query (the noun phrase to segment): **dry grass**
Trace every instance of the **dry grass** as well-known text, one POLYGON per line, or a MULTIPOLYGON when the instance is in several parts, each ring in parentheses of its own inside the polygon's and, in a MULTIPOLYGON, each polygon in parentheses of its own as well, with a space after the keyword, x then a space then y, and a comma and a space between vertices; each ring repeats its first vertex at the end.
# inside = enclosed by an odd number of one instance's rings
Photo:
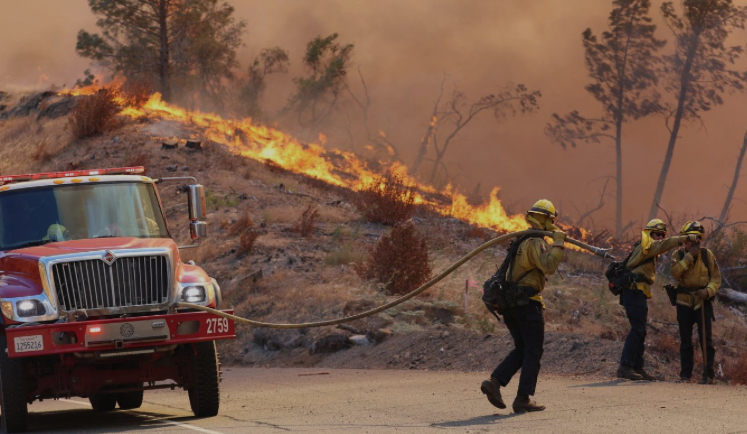
POLYGON ((425 240, 419 235, 412 223, 403 223, 394 227, 390 234, 384 236, 378 241, 371 254, 367 263, 358 269, 361 276, 368 278, 374 278, 385 285, 386 291, 391 294, 404 294, 416 288, 428 280, 431 274, 431 269, 429 264, 428 251, 425 240))
POLYGON ((216 240, 210 239, 206 239, 197 249, 191 249, 186 251, 188 256, 198 264, 202 264, 207 263, 217 258, 224 250, 218 243, 216 240))
POLYGON ((351 242, 346 242, 340 246, 340 247, 333 251, 325 258, 324 263, 329 266, 335 266, 349 264, 363 264, 368 256, 368 254, 366 250, 358 245, 351 242))
POLYGON ((262 220, 265 224, 280 223, 291 223, 295 221, 299 218, 298 209, 296 206, 288 205, 279 205, 277 206, 272 206, 268 207, 263 211, 262 220))
MULTIPOLYGON (((24 117, 12 118, 0 122, 0 173, 6 174, 44 171, 46 169, 39 164, 46 165, 58 154, 66 148, 72 139, 65 118, 37 120, 34 115, 24 117)), ((54 170, 61 170, 62 166, 58 164, 54 166, 54 170)))
POLYGON ((590 274, 599 276, 603 276, 607 266, 607 262, 600 258, 589 254, 585 252, 581 252, 569 249, 565 249, 565 263, 567 267, 577 274, 590 274))
POLYGON ((25 136, 38 134, 41 130, 41 124, 37 121, 36 116, 30 114, 30 116, 11 118, 0 123, 0 143, 14 142, 25 136))
POLYGON ((127 80, 121 88, 121 95, 126 105, 135 107, 136 108, 140 108, 147 102, 154 91, 153 87, 148 80, 127 80))
POLYGON ((38 162, 45 163, 50 162, 54 154, 48 149, 46 140, 42 140, 36 148, 32 152, 30 156, 33 160, 38 162))
POLYGON ((151 153, 147 151, 143 150, 131 152, 128 148, 128 152, 125 153, 123 164, 124 164, 128 167, 138 166, 142 166, 147 167, 151 161, 152 157, 151 153))
POLYGON ((244 213, 238 220, 228 227, 228 236, 235 236, 243 233, 249 230, 254 228, 254 224, 249 215, 244 213))
POLYGON ((395 225, 410 219, 415 209, 413 187, 404 183, 404 178, 398 175, 389 173, 366 186, 360 191, 355 201, 355 205, 367 221, 389 225, 395 225))
POLYGON ((256 240, 259 234, 254 229, 250 229, 241 234, 239 241, 238 253, 246 255, 250 253, 253 249, 256 240))
POLYGON ((258 235, 253 222, 248 214, 243 214, 236 222, 229 226, 227 234, 234 237, 238 235, 239 237, 239 243, 237 251, 238 255, 245 255, 250 253, 253 249, 258 236, 258 235))
POLYGON ((742 354, 734 358, 723 367, 724 373, 724 379, 732 384, 747 385, 747 368, 747 354, 742 354))
POLYGON ((115 119, 120 110, 119 106, 115 100, 117 93, 115 90, 105 88, 93 95, 80 97, 76 102, 76 104, 69 118, 70 127, 74 137, 78 139, 83 139, 103 133, 111 129, 114 125, 115 119))
MULTIPOLYGON (((647 341, 660 357, 666 362, 679 362, 679 351, 680 347, 679 338, 672 332, 662 331, 660 332, 648 333, 647 337, 647 341)), ((679 363, 672 363, 678 367, 679 367, 679 363)))
POLYGON ((490 232, 486 229, 474 226, 471 226, 469 230, 464 234, 469 238, 474 238, 482 240, 490 240, 491 236, 490 232))
POLYGON ((358 218, 351 210, 339 208, 329 207, 324 207, 319 209, 319 216, 318 220, 321 222, 330 223, 343 223, 352 221, 358 218))
POLYGON ((317 220, 319 215, 319 210, 317 206, 311 203, 304 211, 301 216, 299 222, 298 220, 292 229, 296 232, 300 233, 304 237, 310 237, 312 234, 317 220))

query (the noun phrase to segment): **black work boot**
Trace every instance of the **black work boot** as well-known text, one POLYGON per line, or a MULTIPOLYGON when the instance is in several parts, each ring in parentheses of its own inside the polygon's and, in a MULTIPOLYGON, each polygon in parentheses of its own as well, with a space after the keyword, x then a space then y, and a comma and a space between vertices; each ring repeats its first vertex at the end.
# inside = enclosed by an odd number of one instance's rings
POLYGON ((532 400, 526 395, 517 395, 513 403, 513 409, 514 413, 518 414, 522 414, 528 412, 542 411, 547 407, 541 405, 536 402, 532 400))
POLYGON ((635 370, 631 367, 623 365, 620 365, 618 369, 616 374, 618 378, 633 380, 643 380, 642 376, 635 372, 635 370))
POLYGON ((491 377, 490 380, 486 380, 482 382, 480 387, 481 391, 485 394, 489 402, 496 407, 500 409, 505 409, 506 405, 503 400, 500 391, 500 383, 496 379, 491 377))
POLYGON ((657 378, 649 374, 642 368, 638 369, 634 369, 634 372, 642 377, 643 380, 648 381, 657 381, 657 378))
POLYGON ((700 384, 706 384, 711 385, 715 384, 715 379, 711 377, 707 377, 705 376, 697 383, 700 384))

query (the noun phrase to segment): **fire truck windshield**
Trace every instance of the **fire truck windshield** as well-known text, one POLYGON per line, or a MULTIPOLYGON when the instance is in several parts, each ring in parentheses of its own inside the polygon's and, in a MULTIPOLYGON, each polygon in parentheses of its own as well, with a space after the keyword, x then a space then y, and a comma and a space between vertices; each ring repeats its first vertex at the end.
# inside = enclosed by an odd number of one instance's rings
POLYGON ((154 187, 149 184, 133 182, 92 184, 71 184, 12 190, 0 193, 0 250, 7 250, 61 241, 111 237, 168 238, 168 232, 154 187))

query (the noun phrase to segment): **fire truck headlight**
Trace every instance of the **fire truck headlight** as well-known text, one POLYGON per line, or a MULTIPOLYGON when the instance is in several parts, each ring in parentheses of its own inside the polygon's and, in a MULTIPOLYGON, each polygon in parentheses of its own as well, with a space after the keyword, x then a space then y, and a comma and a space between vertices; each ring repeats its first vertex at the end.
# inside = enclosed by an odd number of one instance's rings
POLYGON ((204 286, 186 286, 182 291, 182 300, 189 303, 201 303, 206 301, 206 294, 204 286))
POLYGON ((44 306, 40 301, 33 299, 29 299, 25 300, 21 300, 16 303, 16 309, 18 317, 31 317, 44 315, 46 314, 46 310, 44 306))

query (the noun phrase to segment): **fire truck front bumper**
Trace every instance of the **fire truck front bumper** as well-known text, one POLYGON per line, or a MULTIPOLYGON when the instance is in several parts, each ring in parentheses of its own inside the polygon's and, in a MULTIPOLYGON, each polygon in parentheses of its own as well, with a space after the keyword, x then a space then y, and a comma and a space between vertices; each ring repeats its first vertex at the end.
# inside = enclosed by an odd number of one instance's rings
MULTIPOLYGON (((206 312, 187 312, 183 313, 62 323, 10 327, 5 330, 8 344, 8 353, 10 357, 28 357, 68 353, 94 353, 102 357, 155 351, 156 347, 171 346, 197 342, 230 339, 235 338, 235 322, 206 312)), ((227 314, 233 310, 225 310, 227 314)))

